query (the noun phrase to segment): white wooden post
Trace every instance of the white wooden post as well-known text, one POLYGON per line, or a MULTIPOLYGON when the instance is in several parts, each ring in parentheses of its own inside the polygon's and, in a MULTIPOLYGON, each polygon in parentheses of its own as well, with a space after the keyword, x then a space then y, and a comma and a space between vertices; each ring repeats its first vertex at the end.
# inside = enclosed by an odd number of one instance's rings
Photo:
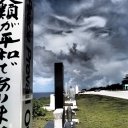
POLYGON ((32 71, 32 62, 33 60, 32 55, 33 55, 32 51, 33 47, 32 43, 32 24, 33 26, 32 19, 32 1, 30 0, 0 0, 0 128, 31 128, 32 126, 32 71))

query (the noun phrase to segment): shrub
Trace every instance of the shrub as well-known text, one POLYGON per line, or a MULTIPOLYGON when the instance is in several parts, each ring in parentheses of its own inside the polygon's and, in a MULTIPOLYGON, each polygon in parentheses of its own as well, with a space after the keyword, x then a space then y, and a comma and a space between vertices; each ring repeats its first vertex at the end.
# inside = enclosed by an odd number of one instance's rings
POLYGON ((33 117, 44 116, 46 115, 46 110, 42 108, 43 105, 40 100, 34 99, 33 102, 33 117))

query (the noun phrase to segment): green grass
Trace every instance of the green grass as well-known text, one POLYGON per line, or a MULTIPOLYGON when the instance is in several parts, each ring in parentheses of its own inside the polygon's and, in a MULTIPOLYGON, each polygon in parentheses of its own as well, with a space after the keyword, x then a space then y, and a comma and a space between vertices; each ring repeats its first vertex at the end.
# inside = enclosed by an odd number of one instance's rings
POLYGON ((128 100, 126 100, 115 98, 105 96, 91 95, 81 95, 76 97, 77 101, 78 109, 79 109, 77 112, 77 117, 80 121, 80 122, 77 126, 77 128, 128 128, 128 100))
POLYGON ((46 116, 42 117, 37 117, 33 119, 33 121, 32 128, 44 128, 45 126, 48 122, 48 121, 53 120, 53 117, 52 112, 47 112, 46 116))

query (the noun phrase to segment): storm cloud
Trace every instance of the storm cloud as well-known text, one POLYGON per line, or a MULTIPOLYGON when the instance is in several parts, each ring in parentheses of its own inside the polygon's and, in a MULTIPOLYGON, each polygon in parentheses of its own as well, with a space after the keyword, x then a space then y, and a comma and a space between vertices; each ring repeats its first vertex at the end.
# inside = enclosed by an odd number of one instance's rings
MULTIPOLYGON (((128 47, 127 43, 128 39, 128 7, 128 1, 126 0, 70 0, 34 0, 34 63, 34 86, 37 86, 36 80, 37 78, 46 81, 49 79, 53 82, 54 76, 54 62, 63 62, 64 66, 65 80, 65 84, 76 84, 80 85, 81 89, 96 86, 104 86, 108 84, 121 82, 122 79, 128 71, 127 65, 128 63, 128 47)), ((45 82, 46 87, 47 82, 45 82)), ((55 83, 50 83, 53 85, 55 83)), ((39 85, 44 86, 43 84, 39 85)))

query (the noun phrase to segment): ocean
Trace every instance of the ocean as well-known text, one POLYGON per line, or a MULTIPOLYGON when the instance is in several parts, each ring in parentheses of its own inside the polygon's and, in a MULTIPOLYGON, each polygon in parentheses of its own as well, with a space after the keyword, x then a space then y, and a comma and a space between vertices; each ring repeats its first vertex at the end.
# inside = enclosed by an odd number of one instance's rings
POLYGON ((34 99, 38 99, 42 97, 50 97, 50 94, 54 94, 54 92, 36 92, 38 93, 33 93, 33 97, 34 99))

